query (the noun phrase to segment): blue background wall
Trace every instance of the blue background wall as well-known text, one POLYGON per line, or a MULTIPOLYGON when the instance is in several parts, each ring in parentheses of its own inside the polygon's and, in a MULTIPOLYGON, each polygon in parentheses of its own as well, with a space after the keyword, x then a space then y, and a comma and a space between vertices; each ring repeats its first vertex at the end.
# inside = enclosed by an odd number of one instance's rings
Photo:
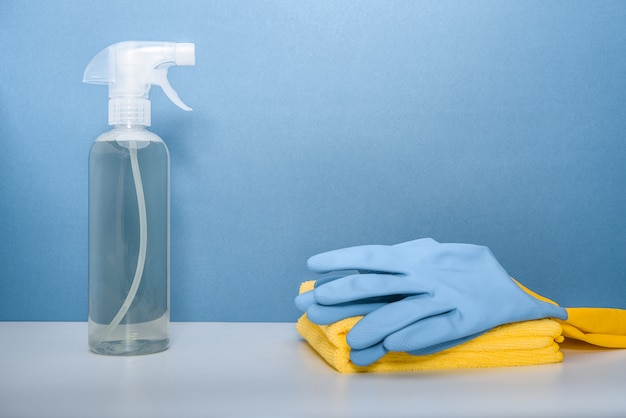
POLYGON ((426 236, 449 242, 470 242, 489 246, 509 272, 531 288, 568 306, 609 306, 626 308, 626 21, 626 2, 620 1, 200 1, 0 1, 0 241, 0 320, 87 320, 87 157, 92 140, 106 129, 107 89, 81 83, 84 66, 105 46, 123 40, 165 40, 196 43, 197 66, 171 69, 170 81, 194 112, 186 114, 170 104, 159 89, 152 89, 153 129, 169 143, 172 161, 172 319, 178 321, 294 321, 298 314, 291 302, 301 280, 307 278, 306 258, 321 251, 359 244, 391 244, 426 236))

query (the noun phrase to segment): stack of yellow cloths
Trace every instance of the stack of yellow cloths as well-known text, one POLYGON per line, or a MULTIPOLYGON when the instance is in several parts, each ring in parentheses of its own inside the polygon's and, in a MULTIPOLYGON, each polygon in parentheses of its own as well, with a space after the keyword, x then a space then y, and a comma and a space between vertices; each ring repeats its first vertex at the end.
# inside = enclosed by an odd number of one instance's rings
MULTIPOLYGON (((467 342, 434 354, 417 356, 404 353, 390 352, 378 361, 368 366, 362 367, 354 365, 350 360, 350 348, 345 340, 347 334, 362 317, 348 318, 329 325, 317 325, 312 323, 304 313, 298 320, 296 327, 301 336, 320 354, 323 359, 338 371, 344 373, 373 372, 390 372, 425 371, 466 368, 514 366, 547 364, 561 362, 563 358, 558 343, 563 341, 562 328, 559 322, 549 319, 544 319, 507 324, 495 328, 467 342)), ((314 281, 308 281, 301 284, 300 293, 314 289, 314 281)))

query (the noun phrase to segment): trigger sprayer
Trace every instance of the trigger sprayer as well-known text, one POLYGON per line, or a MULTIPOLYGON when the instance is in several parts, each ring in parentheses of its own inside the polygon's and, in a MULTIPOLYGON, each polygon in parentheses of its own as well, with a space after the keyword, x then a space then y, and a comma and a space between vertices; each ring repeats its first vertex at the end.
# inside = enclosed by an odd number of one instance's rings
POLYGON ((90 149, 89 162, 89 346, 92 351, 102 354, 122 355, 145 354, 165 350, 169 344, 169 153, 162 139, 146 129, 151 123, 151 107, 148 96, 151 85, 160 86, 168 98, 182 110, 192 110, 181 101, 167 79, 168 69, 173 66, 195 65, 195 46, 191 43, 129 41, 111 45, 95 56, 86 68, 83 79, 84 83, 105 84, 109 86, 109 123, 113 128, 98 137, 90 149))

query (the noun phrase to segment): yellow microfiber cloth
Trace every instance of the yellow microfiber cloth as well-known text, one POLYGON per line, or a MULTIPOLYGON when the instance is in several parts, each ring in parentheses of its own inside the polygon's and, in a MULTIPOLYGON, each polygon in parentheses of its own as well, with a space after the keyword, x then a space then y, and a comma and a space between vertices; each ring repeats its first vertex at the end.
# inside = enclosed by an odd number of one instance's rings
MULTIPOLYGON (((609 348, 626 348, 626 310, 610 308, 598 308, 580 307, 578 308, 566 308, 568 315, 567 320, 556 319, 562 325, 564 337, 577 340, 583 341, 597 346, 609 348)), ((516 281, 517 285, 525 291, 538 299, 549 303, 556 304, 555 302, 536 293, 516 281)))
MULTIPOLYGON (((298 332, 329 364, 342 373, 421 371, 466 368, 497 367, 547 364, 561 362, 563 357, 558 345, 566 338, 583 341, 597 346, 609 348, 626 348, 626 310, 609 308, 565 308, 568 313, 568 320, 544 319, 506 324, 495 328, 470 341, 434 354, 420 356, 390 352, 377 362, 365 367, 355 366, 350 360, 350 348, 345 340, 347 334, 362 317, 348 318, 329 325, 317 325, 308 320, 305 314, 300 317, 296 325, 298 332)), ((555 302, 536 293, 516 281, 517 285, 531 295, 543 301, 557 305, 555 302)), ((315 280, 301 283, 300 293, 314 289, 315 280)))
MULTIPOLYGON (((557 342, 563 341, 561 325, 552 319, 544 319, 508 324, 497 327, 467 342, 434 354, 416 356, 405 353, 390 352, 378 361, 368 366, 362 367, 354 365, 350 360, 350 348, 345 340, 347 334, 362 317, 348 318, 329 325, 315 325, 303 314, 298 320, 296 327, 301 336, 333 367, 341 373, 372 372, 396 372, 440 370, 466 368, 514 366, 559 363, 563 357, 557 342)), ((313 289, 315 281, 308 281, 301 284, 300 293, 313 289)))

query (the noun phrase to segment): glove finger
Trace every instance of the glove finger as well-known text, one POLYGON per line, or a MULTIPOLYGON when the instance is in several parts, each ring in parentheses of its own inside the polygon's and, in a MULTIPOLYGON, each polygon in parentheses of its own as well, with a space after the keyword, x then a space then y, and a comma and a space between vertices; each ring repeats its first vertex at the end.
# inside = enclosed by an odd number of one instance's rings
POLYGON ((362 246, 352 247, 330 251, 318 254, 308 259, 307 264, 308 268, 313 271, 319 273, 324 273, 343 270, 359 270, 374 271, 392 273, 404 273, 399 268, 397 257, 394 257, 394 252, 393 247, 382 245, 366 245, 362 246))
MULTIPOLYGON (((358 304, 364 305, 369 304, 385 304, 395 302, 404 298, 406 295, 387 295, 383 296, 379 296, 360 299, 344 303, 334 304, 329 304, 328 307, 334 306, 339 307, 351 304, 357 305, 358 304)), ((294 302, 296 308, 303 312, 308 311, 311 306, 318 304, 315 295, 315 290, 311 290, 303 293, 295 297, 294 302)))
POLYGON ((418 350, 413 350, 408 352, 409 354, 414 355, 427 355, 437 353, 444 350, 451 348, 464 343, 475 338, 484 333, 485 332, 481 332, 469 336, 446 342, 438 344, 418 350))
POLYGON ((401 243, 393 245, 395 246, 393 247, 414 247, 431 245, 435 245, 439 244, 437 241, 431 238, 420 238, 422 239, 418 239, 401 243))
MULTIPOLYGON (((454 308, 434 301, 428 297, 421 295, 409 297, 397 302, 388 304, 370 313, 363 318, 351 329, 347 335, 347 341, 351 348, 356 349, 363 349, 374 345, 384 340, 389 336, 397 331, 425 318, 454 310, 454 308)), ((406 350, 391 350, 389 346, 384 346, 390 351, 408 351, 406 350)))
POLYGON ((422 350, 435 350, 440 344, 443 348, 448 343, 454 341, 464 342, 479 335, 487 329, 470 329, 464 323, 457 310, 441 313, 441 314, 424 318, 388 335, 384 340, 385 348, 390 351, 407 352, 419 352, 422 350))
POLYGON ((327 306, 316 304, 311 305, 306 311, 308 319, 312 322, 319 325, 328 325, 347 318, 366 315, 387 304, 382 302, 380 303, 374 303, 352 304, 333 306, 327 306))
POLYGON ((360 350, 355 350, 353 348, 350 352, 350 358, 351 362, 358 366, 367 366, 375 362, 384 356, 388 351, 384 347, 382 343, 380 343, 370 347, 360 350))
POLYGON ((406 296, 427 293, 427 289, 407 277, 394 275, 382 274, 357 274, 347 276, 334 280, 316 288, 315 291, 315 298, 318 303, 325 305, 332 305, 351 302, 376 297, 396 295, 406 296))
POLYGON ((302 312, 306 312, 308 308, 312 305, 316 303, 313 289, 301 294, 295 297, 294 301, 295 307, 302 312))
POLYGON ((342 270, 357 270, 365 272, 405 273, 400 265, 401 263, 396 254, 396 250, 400 248, 426 247, 440 244, 432 238, 423 238, 398 244, 392 246, 380 245, 369 245, 350 247, 326 252, 318 254, 310 258, 307 262, 308 268, 313 271, 320 273, 325 273, 342 270))
MULTIPOLYGON (((393 245, 393 249, 404 248, 425 247, 440 244, 431 238, 423 238, 415 240, 401 243, 393 245)), ((359 270, 359 273, 363 274, 372 273, 382 273, 377 271, 367 270, 359 270)))
POLYGON ((323 277, 318 278, 315 282, 314 287, 318 287, 324 284, 346 276, 347 274, 333 274, 335 275, 331 275, 323 277))
MULTIPOLYGON (((296 308, 305 313, 311 305, 316 303, 314 291, 309 291, 301 294, 297 296, 294 301, 296 308)), ((316 280, 313 287, 317 287, 337 279, 346 276, 344 275, 330 275, 332 276, 323 277, 316 280)))

